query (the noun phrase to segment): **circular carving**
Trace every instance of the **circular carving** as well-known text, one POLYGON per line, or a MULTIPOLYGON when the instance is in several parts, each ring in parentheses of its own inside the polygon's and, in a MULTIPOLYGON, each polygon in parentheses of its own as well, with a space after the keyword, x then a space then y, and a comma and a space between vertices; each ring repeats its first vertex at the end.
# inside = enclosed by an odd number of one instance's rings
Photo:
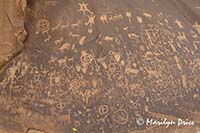
POLYGON ((99 114, 103 115, 108 113, 109 109, 110 108, 106 105, 101 105, 101 107, 100 105, 98 109, 99 113, 99 114))
POLYGON ((75 89, 79 89, 81 85, 80 81, 76 79, 73 79, 72 81, 71 79, 70 88, 75 89))
POLYGON ((65 108, 66 104, 65 102, 59 102, 56 104, 56 108, 60 110, 63 110, 65 108))
POLYGON ((36 27, 39 32, 45 32, 49 30, 50 24, 48 20, 46 19, 41 19, 37 22, 36 27))
POLYGON ((113 120, 117 123, 123 125, 127 123, 128 121, 128 114, 126 110, 124 109, 120 109, 118 110, 115 112, 114 112, 113 116, 113 120))
POLYGON ((146 49, 144 45, 140 45, 139 48, 139 50, 144 52, 145 50, 146 52, 146 49))
POLYGON ((75 120, 74 122, 74 126, 77 127, 79 127, 81 123, 79 122, 81 121, 75 120))
POLYGON ((93 56, 92 55, 85 52, 83 52, 81 58, 80 58, 83 65, 87 65, 91 63, 93 60, 93 56))

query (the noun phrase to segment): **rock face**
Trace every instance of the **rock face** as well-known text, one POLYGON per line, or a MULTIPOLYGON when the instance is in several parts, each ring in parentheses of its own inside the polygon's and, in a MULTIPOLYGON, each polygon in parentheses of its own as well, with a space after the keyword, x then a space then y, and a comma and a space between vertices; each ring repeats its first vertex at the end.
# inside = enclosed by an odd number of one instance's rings
POLYGON ((0 3, 0 47, 0 68, 6 64, 8 62, 17 54, 22 50, 23 46, 23 42, 25 39, 27 35, 27 34, 24 28, 24 20, 25 14, 26 0, 1 0, 0 3))
POLYGON ((146 1, 136 0, 86 0, 82 1, 78 0, 27 0, 6 0, 1 2, 0 6, 1 14, 0 62, 2 67, 0 78, 0 132, 5 133, 115 133, 182 133, 192 132, 196 133, 200 132, 200 49, 200 6, 200 2, 193 0, 189 1, 185 0, 150 0, 146 1), (26 38, 28 32, 28 38, 26 38))

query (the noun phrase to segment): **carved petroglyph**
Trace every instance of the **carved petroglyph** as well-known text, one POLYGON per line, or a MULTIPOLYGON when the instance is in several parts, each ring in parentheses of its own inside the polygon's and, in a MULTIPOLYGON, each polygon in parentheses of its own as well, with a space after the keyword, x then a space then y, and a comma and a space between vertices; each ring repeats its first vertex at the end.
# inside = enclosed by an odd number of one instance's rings
POLYGON ((44 33, 48 31, 50 27, 50 24, 48 20, 46 19, 39 19, 36 25, 36 28, 38 32, 40 32, 44 33))
POLYGON ((192 26, 198 31, 199 34, 200 32, 200 23, 199 25, 196 21, 195 25, 192 26))
MULTIPOLYGON (((145 123, 146 118, 152 118, 161 119, 165 118, 174 120, 179 117, 183 118, 194 119, 198 123, 199 102, 200 98, 199 94, 200 68, 199 46, 200 41, 199 30, 199 25, 196 19, 191 24, 183 17, 179 17, 179 12, 172 14, 173 10, 165 11, 166 8, 162 8, 165 4, 158 4, 159 0, 151 2, 148 6, 153 6, 153 8, 143 9, 139 3, 146 4, 140 1, 134 6, 135 1, 129 2, 124 1, 120 3, 112 1, 78 1, 80 2, 59 0, 60 1, 48 0, 46 1, 33 1, 34 8, 28 9, 26 25, 31 35, 27 42, 27 46, 23 53, 8 64, 5 70, 0 77, 0 118, 4 122, 0 122, 0 127, 13 127, 11 132, 15 132, 15 126, 11 126, 6 122, 17 121, 23 132, 29 129, 43 132, 56 133, 77 132, 96 133, 100 132, 104 133, 117 132, 137 132, 137 130, 150 132, 151 125, 146 126, 145 123), (34 25, 29 27, 29 23, 34 25), (192 116, 193 113, 196 117, 192 116)), ((15 34, 15 38, 19 39, 23 29, 16 28, 15 34)), ((12 46, 12 42, 6 41, 8 45, 12 46)))
POLYGON ((119 124, 124 125, 122 124, 126 124, 128 120, 128 116, 127 111, 123 109, 118 109, 120 110, 115 111, 113 115, 113 120, 119 124))
POLYGON ((93 14, 88 8, 88 3, 87 3, 81 2, 83 3, 79 3, 80 8, 79 8, 78 12, 82 12, 84 16, 85 16, 87 12, 91 14, 93 14))
POLYGON ((136 20, 137 18, 138 23, 142 23, 143 21, 142 22, 142 17, 140 16, 136 16, 136 20))
POLYGON ((45 1, 45 6, 56 6, 58 2, 54 0, 47 0, 49 1, 45 1))
POLYGON ((87 16, 88 17, 88 21, 84 24, 88 26, 88 24, 91 28, 95 23, 95 17, 97 16, 93 15, 87 16))
POLYGON ((128 17, 129 24, 130 22, 131 24, 132 19, 131 21, 132 17, 132 13, 130 12, 126 12, 126 17, 128 17))

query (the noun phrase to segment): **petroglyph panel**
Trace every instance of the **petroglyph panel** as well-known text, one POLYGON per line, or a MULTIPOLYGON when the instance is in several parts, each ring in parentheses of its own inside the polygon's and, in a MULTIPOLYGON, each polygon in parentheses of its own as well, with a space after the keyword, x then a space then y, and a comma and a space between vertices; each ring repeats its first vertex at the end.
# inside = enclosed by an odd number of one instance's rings
MULTIPOLYGON (((199 17, 200 11, 198 7, 200 2, 193 0, 190 4, 185 0, 181 1, 177 0, 150 0, 146 1, 136 0, 126 0, 122 1, 116 0, 101 0, 97 1, 85 0, 40 0, 42 1, 31 0, 25 1, 19 0, 20 9, 25 12, 24 22, 18 23, 18 31, 11 33, 18 42, 23 50, 15 56, 9 57, 8 63, 4 62, 4 67, 0 72, 0 132, 11 133, 81 133, 155 133, 164 132, 162 133, 200 132, 200 53, 200 21, 199 17), (193 121, 196 124, 189 124, 185 127, 183 122, 179 125, 170 125, 166 129, 166 125, 146 124, 149 119, 160 121, 166 120, 175 122, 183 120, 188 123, 193 121), (25 41, 25 34, 27 30, 28 37, 25 41), (25 25, 26 31, 21 26, 25 25)), ((3 43, 0 55, 0 62, 8 57, 1 56, 2 52, 13 54, 11 49, 14 43, 0 39, 3 43)), ((1 11, 1 18, 5 17, 10 24, 16 17, 2 12, 1 11)), ((8 27, 0 31, 8 30, 8 27)), ((12 26, 9 30, 13 30, 12 26)), ((10 4, 1 7, 6 7, 10 4)))

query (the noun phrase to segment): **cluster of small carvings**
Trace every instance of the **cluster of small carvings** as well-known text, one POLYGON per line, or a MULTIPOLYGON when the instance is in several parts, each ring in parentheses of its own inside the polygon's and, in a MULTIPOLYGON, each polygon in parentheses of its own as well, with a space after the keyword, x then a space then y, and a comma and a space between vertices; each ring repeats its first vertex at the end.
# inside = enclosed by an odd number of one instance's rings
MULTIPOLYGON (((41 41, 41 47, 30 50, 33 54, 27 55, 29 59, 21 57, 13 61, 12 63, 4 74, 4 78, 0 83, 0 91, 2 96, 0 103, 5 109, 14 115, 20 114, 23 117, 31 119, 45 119, 42 115, 29 111, 25 110, 20 106, 24 106, 42 114, 48 114, 54 125, 62 127, 66 131, 78 130, 86 132, 109 132, 125 131, 146 128, 143 120, 147 117, 156 117, 149 115, 151 111, 182 117, 190 115, 188 110, 199 111, 200 91, 199 85, 200 75, 200 57, 199 53, 200 41, 200 24, 194 23, 189 29, 184 27, 184 22, 173 17, 165 17, 164 13, 151 13, 143 11, 139 13, 135 14, 136 10, 129 10, 122 12, 103 13, 97 14, 89 8, 89 4, 85 2, 76 3, 74 16, 77 15, 80 20, 69 20, 64 18, 55 25, 52 25, 52 20, 47 17, 35 18, 35 34, 33 38, 37 38, 37 43, 41 41), (112 25, 110 30, 117 30, 111 34, 100 32, 92 40, 90 36, 97 33, 96 28, 97 23, 102 27, 112 25), (142 28, 135 30, 137 26, 142 28), (78 29, 85 31, 81 33, 78 29)), ((45 8, 53 8, 60 3, 52 0, 44 2, 45 8)))

